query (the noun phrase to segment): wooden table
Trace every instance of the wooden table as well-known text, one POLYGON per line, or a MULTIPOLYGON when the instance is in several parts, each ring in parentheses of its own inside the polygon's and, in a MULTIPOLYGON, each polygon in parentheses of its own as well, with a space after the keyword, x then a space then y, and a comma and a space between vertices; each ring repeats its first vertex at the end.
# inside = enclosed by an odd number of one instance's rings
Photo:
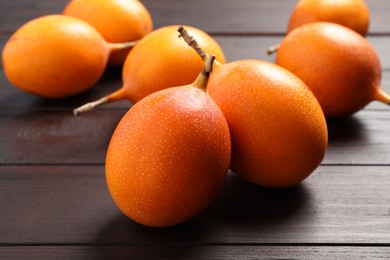
MULTIPOLYGON (((374 102, 350 118, 328 121, 329 133, 329 147, 323 163, 310 177, 297 187, 280 190, 264 189, 247 183, 230 174, 221 192, 211 206, 195 219, 173 228, 159 229, 143 227, 126 218, 113 203, 106 187, 104 172, 105 153, 111 135, 117 123, 132 104, 125 101, 105 106, 78 117, 73 116, 72 109, 86 101, 94 100, 121 87, 121 71, 110 69, 93 89, 84 94, 64 100, 46 100, 23 93, 12 86, 5 78, 4 73, 0 73, 0 259, 35 259, 164 258, 168 259, 253 258, 345 259, 368 258, 390 258, 390 107, 374 102)), ((208 32, 221 44, 229 61, 250 58, 274 61, 274 56, 265 55, 265 48, 280 41, 284 35, 289 15, 296 1, 286 0, 239 0, 187 1, 165 0, 143 0, 154 18, 155 28, 172 24, 192 25, 208 32)), ((0 0, 0 41, 2 47, 14 30, 32 18, 51 13, 60 13, 67 0, 0 0)), ((390 92, 390 5, 388 0, 368 0, 372 16, 368 39, 379 53, 383 67, 383 88, 390 92)))

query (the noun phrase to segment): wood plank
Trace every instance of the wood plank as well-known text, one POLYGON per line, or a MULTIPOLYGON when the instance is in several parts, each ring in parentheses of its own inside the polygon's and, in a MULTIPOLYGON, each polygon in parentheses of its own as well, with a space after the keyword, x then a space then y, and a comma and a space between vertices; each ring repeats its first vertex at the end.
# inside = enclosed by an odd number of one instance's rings
MULTIPOLYGON (((226 34, 284 34, 287 26, 288 20, 294 6, 297 1, 285 0, 281 0, 277 1, 269 0, 256 1, 248 0, 235 1, 231 0, 216 0, 210 1, 206 0, 190 1, 162 0, 159 1, 147 0, 142 1, 149 10, 154 20, 155 29, 166 25, 179 24, 192 25, 205 30, 211 33, 226 34)), ((55 13, 61 13, 68 0, 41 0, 37 1, 33 0, 20 0, 16 1, 6 0, 0 1, 0 16, 2 20, 0 23, 0 31, 10 33, 26 22, 32 19, 43 15, 55 13)), ((370 33, 375 34, 389 34, 390 30, 388 26, 390 19, 388 15, 390 8, 386 0, 367 0, 371 15, 370 33)))
POLYGON ((189 222, 172 228, 158 229, 144 227, 135 223, 120 213, 110 198, 105 181, 103 166, 0 166, 0 234, 0 246, 35 245, 98 245, 169 246, 223 245, 232 244, 237 248, 246 244, 306 244, 310 245, 323 244, 338 245, 377 244, 390 245, 390 200, 388 189, 390 183, 389 166, 366 167, 362 166, 322 166, 300 185, 289 189, 274 190, 261 188, 250 184, 230 174, 217 198, 204 212, 189 222))
POLYGON ((0 134, 0 164, 100 164, 104 163, 106 150, 112 134, 121 117, 125 114, 126 110, 121 110, 105 111, 98 113, 89 113, 79 117, 74 116, 72 110, 68 109, 67 111, 14 110, 0 111, 0 119, 1 123, 0 134))
MULTIPOLYGON (((142 2, 149 8, 152 15, 156 21, 158 27, 173 24, 186 24, 201 28, 211 33, 226 34, 255 34, 259 33, 264 34, 285 34, 290 15, 295 5, 299 1, 283 0, 274 1, 270 0, 255 1, 247 0, 236 1, 228 0, 212 0, 214 1, 203 0, 187 2, 178 2, 174 0, 155 1, 151 0, 143 0, 142 2), (201 20, 198 15, 201 15, 201 20)), ((388 14, 390 10, 387 0, 366 0, 370 10, 371 18, 369 33, 377 34, 388 33, 390 32, 387 25, 390 21, 388 14)))
POLYGON ((379 112, 374 110, 364 110, 354 115, 353 117, 327 120, 329 140, 328 149, 323 164, 352 164, 361 165, 367 164, 390 165, 390 144, 385 140, 389 137, 390 125, 390 115, 388 111, 379 112))
POLYGON ((20 0, 14 1, 8 0, 4 0, 0 2, 0 33, 9 35, 16 30, 21 26, 31 20, 38 17, 51 14, 57 14, 61 13, 63 8, 67 2, 66 0, 53 1, 47 0, 40 0, 36 1, 32 0, 20 0))
MULTIPOLYGON (((123 109, 101 110, 85 114, 77 117, 73 116, 71 109, 65 110, 10 109, 0 110, 0 120, 1 124, 0 131, 0 164, 104 164, 106 150, 112 134, 117 124, 127 110, 123 109)), ((322 164, 342 164, 347 165, 351 164, 362 165, 371 164, 390 165, 390 123, 390 112, 379 110, 363 110, 352 117, 335 120, 328 120, 329 140, 328 151, 322 164)))
POLYGON ((230 246, 232 245, 212 245, 174 246, 173 245, 152 247, 144 246, 52 246, 0 247, 0 257, 3 259, 51 259, 54 255, 56 260, 65 259, 79 260, 90 259, 194 259, 253 259, 253 257, 264 259, 340 259, 346 260, 367 259, 387 259, 390 254, 390 247, 350 246, 292 246, 288 245, 282 246, 254 245, 230 246))

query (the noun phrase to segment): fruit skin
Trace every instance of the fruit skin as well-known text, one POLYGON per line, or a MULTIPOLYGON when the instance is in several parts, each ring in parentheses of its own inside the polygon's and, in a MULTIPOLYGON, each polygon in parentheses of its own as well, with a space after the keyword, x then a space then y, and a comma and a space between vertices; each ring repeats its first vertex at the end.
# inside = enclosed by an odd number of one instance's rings
POLYGON ((47 98, 63 98, 78 94, 87 90, 100 78, 104 71, 106 66, 108 54, 108 48, 106 42, 95 29, 85 22, 75 18, 61 15, 49 15, 34 19, 21 27, 10 37, 5 46, 2 53, 2 57, 5 74, 10 82, 22 90, 32 94, 47 98))
POLYGON ((364 36, 368 33, 370 18, 369 10, 364 0, 300 0, 295 7, 290 17, 288 28, 288 32, 305 24, 313 22, 320 22, 320 21, 336 23, 347 27, 355 31, 364 36))
MULTIPOLYGON (((202 69, 204 64, 197 54, 181 39, 178 38, 178 25, 172 25, 157 29, 140 40, 127 57, 123 69, 122 76, 127 98, 134 103, 152 93, 169 87, 185 85, 192 83, 202 69)), ((189 26, 185 26, 187 30, 191 33, 200 45, 206 52, 214 54, 219 62, 225 63, 225 56, 219 44, 209 35, 200 29, 189 26)))
POLYGON ((229 125, 232 142, 232 151, 231 168, 237 175, 251 182, 262 186, 279 188, 292 186, 301 182, 313 172, 323 159, 327 148, 327 128, 325 118, 317 100, 301 80, 286 70, 272 63, 254 60, 242 60, 215 67, 210 76, 207 90, 223 112, 229 125))
MULTIPOLYGON (((152 17, 146 7, 139 0, 72 0, 65 6, 63 13, 70 16, 76 17, 85 21, 93 26, 103 37, 107 42, 114 43, 132 42, 140 39, 152 31, 153 27, 152 17)), ((111 53, 109 60, 109 65, 122 65, 130 50, 129 48, 111 53)))
POLYGON ((319 101, 326 116, 333 117, 348 116, 358 111, 372 101, 378 99, 379 90, 381 81, 381 66, 379 58, 371 44, 363 37, 357 33, 345 27, 333 23, 321 22, 304 25, 296 29, 287 35, 282 41, 276 57, 276 64, 280 65, 293 73, 303 80, 312 91, 319 101))
POLYGON ((111 139, 107 153, 106 162, 106 180, 111 195, 115 202, 122 212, 135 221, 144 225, 156 227, 164 227, 176 225, 192 218, 201 212, 213 199, 223 183, 229 169, 231 147, 229 131, 226 121, 222 113, 213 100, 203 90, 190 86, 166 89, 152 94, 134 105, 120 121, 111 139))

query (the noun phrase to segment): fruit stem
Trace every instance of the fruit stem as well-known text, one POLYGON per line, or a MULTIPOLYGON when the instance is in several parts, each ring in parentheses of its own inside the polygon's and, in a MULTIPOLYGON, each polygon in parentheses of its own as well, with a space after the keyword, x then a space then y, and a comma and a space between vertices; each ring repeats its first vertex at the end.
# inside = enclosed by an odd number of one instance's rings
POLYGON ((179 38, 182 37, 188 45, 192 47, 197 52, 204 62, 206 62, 208 54, 202 49, 194 38, 193 36, 189 35, 188 31, 182 26, 181 25, 178 29, 179 34, 180 32, 179 38))
POLYGON ((375 98, 375 100, 382 102, 386 104, 390 105, 390 94, 389 96, 386 92, 379 88, 376 93, 375 98))
POLYGON ((280 47, 280 44, 276 44, 274 45, 269 47, 266 51, 268 55, 270 55, 276 52, 277 52, 280 47))
POLYGON ((212 55, 207 55, 206 62, 205 60, 205 65, 193 84, 195 86, 201 89, 206 90, 209 76, 213 69, 214 59, 215 61, 215 55, 210 54, 212 55))
POLYGON ((76 115, 78 115, 85 112, 90 111, 97 106, 99 106, 108 102, 108 100, 106 96, 95 101, 87 103, 73 110, 73 114, 76 115))
POLYGON ((114 51, 118 50, 122 50, 134 47, 138 42, 136 39, 135 41, 119 43, 108 43, 109 48, 111 52, 114 51))
POLYGON ((116 101, 127 99, 126 90, 123 86, 122 88, 110 94, 95 101, 87 103, 73 110, 73 114, 76 116, 82 113, 87 112, 92 110, 96 107, 105 104, 110 103, 116 101))

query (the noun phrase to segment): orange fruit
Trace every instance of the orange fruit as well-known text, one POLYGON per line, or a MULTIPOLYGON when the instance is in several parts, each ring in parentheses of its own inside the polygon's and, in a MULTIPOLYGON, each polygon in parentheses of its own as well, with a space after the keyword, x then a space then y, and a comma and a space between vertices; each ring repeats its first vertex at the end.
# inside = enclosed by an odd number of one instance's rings
POLYGON ((11 83, 22 90, 32 94, 47 98, 63 98, 78 94, 85 91, 93 86, 96 81, 100 78, 104 71, 107 63, 108 56, 111 50, 118 47, 109 45, 94 28, 85 22, 76 18, 62 15, 49 15, 37 18, 25 24, 14 33, 6 43, 2 52, 2 57, 5 75, 11 83))
MULTIPOLYGON (((123 79, 123 87, 115 92, 95 102, 89 103, 75 110, 75 114, 81 113, 92 109, 97 106, 102 104, 126 99, 135 103, 150 94, 165 88, 189 84, 194 81, 204 64, 197 54, 181 39, 178 36, 178 26, 174 25, 160 28, 150 33, 140 40, 127 57, 123 67, 122 77, 123 79)), ((225 56, 219 44, 209 35, 203 31, 193 27, 187 26, 188 31, 195 36, 200 46, 206 51, 215 54, 218 60, 223 63, 225 62, 225 56)))
MULTIPOLYGON (((153 27, 152 17, 147 9, 140 1, 134 0, 72 0, 65 6, 63 13, 66 15, 74 16, 87 22, 93 26, 103 37, 107 42, 114 43, 132 42, 140 39, 152 31, 153 27)), ((126 48, 121 50, 111 53, 109 60, 109 65, 122 65, 130 49, 126 48)))
POLYGON ((232 142, 231 170, 239 176, 246 180, 259 185, 269 187, 288 187, 298 184, 311 174, 321 162, 324 157, 327 146, 327 127, 324 115, 318 102, 306 85, 297 77, 281 67, 271 63, 255 60, 242 60, 221 65, 216 63, 208 81, 207 91, 224 113, 229 126, 232 142))
POLYGON ((280 65, 293 73, 303 80, 312 91, 319 101, 326 116, 331 117, 348 116, 360 110, 372 101, 377 100, 385 103, 390 104, 390 97, 380 89, 381 79, 381 66, 379 58, 375 50, 369 42, 359 34, 352 30, 338 24, 323 22, 317 22, 304 25, 296 29, 287 35, 282 42, 276 56, 276 64, 280 65))
POLYGON ((205 91, 207 76, 201 74, 193 84, 185 86, 168 88, 149 95, 134 105, 121 120, 114 132, 108 148, 106 160, 106 179, 110 194, 121 211, 130 218, 143 225, 155 227, 166 227, 176 225, 194 217, 206 208, 214 198, 222 185, 227 174, 229 166, 231 149, 229 130, 224 115, 215 103, 205 91))
POLYGON ((338 1, 330 0, 300 0, 295 7, 290 17, 288 28, 288 32, 289 32, 296 28, 308 23, 315 22, 320 22, 320 21, 336 23, 347 27, 355 31, 364 36, 367 34, 369 28, 370 18, 369 10, 364 0, 336 0, 338 1))

